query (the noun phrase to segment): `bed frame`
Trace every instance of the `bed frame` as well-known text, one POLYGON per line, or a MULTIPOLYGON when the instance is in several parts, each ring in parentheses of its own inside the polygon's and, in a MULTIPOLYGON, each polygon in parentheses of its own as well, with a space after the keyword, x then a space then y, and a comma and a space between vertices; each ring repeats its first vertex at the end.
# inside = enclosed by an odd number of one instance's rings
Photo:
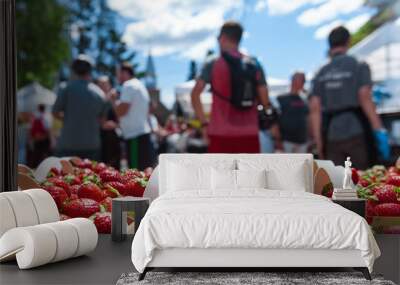
MULTIPOLYGON (((341 268, 352 268, 363 273, 364 277, 368 280, 372 279, 359 250, 350 250, 346 249, 340 250, 318 249, 257 249, 235 248, 209 248, 205 249, 187 248, 171 248, 169 249, 159 249, 154 252, 153 258, 142 273, 139 276, 139 280, 143 280, 147 272, 156 269, 162 269, 183 268, 187 270, 200 268, 209 271, 214 271, 221 268, 228 268, 232 271, 254 271, 254 269, 261 271, 273 268, 284 268, 289 270, 296 268, 307 269, 324 268, 328 269, 341 268)), ((163 188, 158 185, 164 185, 166 177, 165 171, 163 163, 166 159, 171 160, 183 157, 178 154, 165 154, 160 156, 160 165, 156 168, 151 176, 144 195, 152 200, 163 193, 163 188)), ((311 155, 304 154, 296 156, 303 156, 308 159, 308 171, 309 185, 307 191, 313 193, 312 173, 313 159, 311 155)), ((262 154, 262 156, 267 156, 276 157, 278 154, 262 154)), ((188 158, 197 158, 192 154, 184 154, 188 158)), ((212 158, 216 155, 207 154, 202 156, 212 158)), ((247 157, 250 155, 242 154, 235 157, 247 157)), ((229 157, 231 155, 223 154, 217 154, 221 156, 229 157)), ((280 156, 288 156, 288 154, 284 154, 280 156)))
POLYGON ((157 268, 182 268, 189 269, 200 268, 214 270, 218 268, 229 268, 235 271, 244 271, 256 268, 259 270, 267 268, 333 268, 352 268, 362 272, 367 281, 372 279, 359 250, 343 250, 309 249, 224 249, 214 249, 172 248, 170 249, 156 250, 152 260, 145 269, 139 276, 139 280, 143 280, 147 272, 157 268))

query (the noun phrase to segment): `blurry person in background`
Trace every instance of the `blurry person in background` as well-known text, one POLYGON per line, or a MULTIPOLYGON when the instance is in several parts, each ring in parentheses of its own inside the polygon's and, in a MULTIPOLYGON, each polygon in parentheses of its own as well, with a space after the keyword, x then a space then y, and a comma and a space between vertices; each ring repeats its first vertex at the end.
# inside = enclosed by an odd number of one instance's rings
POLYGON ((143 83, 135 77, 134 69, 130 63, 124 62, 117 67, 117 77, 122 87, 119 100, 116 96, 112 96, 112 101, 115 112, 119 118, 120 126, 123 138, 125 142, 129 167, 143 170, 148 167, 154 167, 155 163, 155 153, 154 146, 151 140, 151 130, 149 122, 149 117, 150 97, 143 83))
POLYGON ((112 88, 110 80, 108 76, 101 76, 96 79, 96 83, 100 88, 104 92, 106 100, 106 114, 105 120, 101 127, 101 161, 106 163, 118 169, 120 168, 121 152, 120 139, 117 133, 118 131, 118 118, 112 106, 111 99, 116 90, 112 88))
POLYGON ((318 150, 319 157, 329 159, 338 165, 342 165, 348 155, 350 156, 354 166, 359 169, 366 169, 376 161, 376 149, 383 159, 388 159, 390 155, 387 132, 383 127, 380 117, 376 113, 375 105, 372 100, 371 95, 372 81, 369 67, 366 63, 358 61, 353 57, 346 54, 350 44, 350 32, 345 28, 341 26, 332 30, 329 36, 330 55, 331 60, 319 70, 313 79, 309 102, 313 136, 318 150))
POLYGON ((217 56, 210 56, 206 61, 191 93, 192 103, 196 116, 202 126, 205 137, 208 141, 208 152, 213 153, 260 153, 257 100, 265 109, 269 109, 268 91, 264 73, 262 67, 255 58, 243 54, 238 50, 244 28, 238 23, 233 21, 227 21, 221 28, 218 40, 221 53, 217 56), (207 83, 211 84, 212 102, 210 121, 206 118, 200 98, 207 83))
POLYGON ((71 68, 73 73, 73 78, 64 86, 60 87, 56 101, 53 107, 53 115, 58 119, 62 120, 63 124, 56 148, 56 152, 57 156, 77 156, 97 160, 101 158, 101 152, 100 129, 105 117, 106 110, 105 97, 104 93, 98 86, 91 82, 91 76, 92 66, 91 59, 85 55, 81 55, 72 62, 71 68))
POLYGON ((49 120, 47 120, 45 111, 45 105, 39 103, 37 112, 34 117, 32 121, 30 132, 30 137, 32 144, 32 155, 31 157, 32 161, 28 162, 28 165, 34 168, 38 166, 40 162, 46 158, 51 155, 51 147, 50 128, 50 124, 49 120))
POLYGON ((282 150, 281 137, 278 124, 278 115, 276 109, 272 107, 265 111, 262 105, 258 106, 259 130, 259 134, 261 153, 273 153, 276 151, 282 150))
POLYGON ((279 127, 283 142, 283 151, 287 153, 306 153, 308 145, 308 123, 309 111, 307 102, 301 97, 301 93, 304 92, 305 76, 304 72, 295 72, 292 76, 291 81, 291 85, 289 93, 278 96, 277 100, 278 100, 280 110, 279 119, 279 127))

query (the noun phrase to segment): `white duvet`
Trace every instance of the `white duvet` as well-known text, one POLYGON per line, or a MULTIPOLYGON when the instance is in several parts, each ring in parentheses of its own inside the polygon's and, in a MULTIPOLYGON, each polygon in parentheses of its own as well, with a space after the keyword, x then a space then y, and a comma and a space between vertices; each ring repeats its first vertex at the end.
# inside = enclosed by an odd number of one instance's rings
POLYGON ((322 196, 304 192, 294 191, 282 191, 259 189, 242 190, 233 192, 220 192, 219 196, 203 194, 199 195, 197 191, 172 192, 162 195, 153 202, 141 223, 132 243, 132 261, 136 269, 141 273, 152 258, 155 249, 176 248, 237 248, 310 249, 355 249, 360 250, 367 267, 372 271, 374 260, 379 257, 380 252, 369 226, 364 219, 352 212, 343 208, 322 196))

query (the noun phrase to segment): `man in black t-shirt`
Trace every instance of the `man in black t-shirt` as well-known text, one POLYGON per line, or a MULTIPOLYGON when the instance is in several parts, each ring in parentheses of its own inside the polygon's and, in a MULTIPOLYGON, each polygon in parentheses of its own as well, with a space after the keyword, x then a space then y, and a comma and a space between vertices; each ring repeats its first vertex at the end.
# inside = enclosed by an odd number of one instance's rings
POLYGON ((310 113, 313 135, 320 158, 326 158, 331 160, 336 164, 342 165, 347 156, 351 156, 354 166, 360 169, 365 169, 375 162, 376 157, 375 152, 376 149, 384 160, 389 158, 388 136, 375 109, 375 105, 371 97, 372 81, 369 67, 366 63, 360 62, 355 58, 346 54, 350 44, 350 33, 345 27, 336 27, 329 35, 330 56, 331 60, 319 70, 313 81, 310 96, 310 113))
POLYGON ((287 153, 307 153, 308 127, 307 129, 308 121, 308 107, 306 103, 300 95, 300 93, 304 90, 305 76, 303 72, 295 72, 292 77, 291 82, 291 88, 289 93, 278 96, 278 101, 280 109, 279 124, 280 131, 283 142, 283 150, 287 153))

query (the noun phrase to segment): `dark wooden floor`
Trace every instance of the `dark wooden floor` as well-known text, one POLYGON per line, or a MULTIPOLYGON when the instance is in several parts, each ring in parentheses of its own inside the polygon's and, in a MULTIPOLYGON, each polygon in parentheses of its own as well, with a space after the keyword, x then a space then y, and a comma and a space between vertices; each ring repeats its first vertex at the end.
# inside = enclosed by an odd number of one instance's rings
POLYGON ((135 271, 130 258, 131 250, 131 241, 128 240, 120 243, 111 242, 111 235, 100 235, 98 245, 95 251, 86 256, 83 256, 27 270, 19 270, 16 262, 0 263, 0 285, 41 284, 115 284, 122 273, 135 271))

